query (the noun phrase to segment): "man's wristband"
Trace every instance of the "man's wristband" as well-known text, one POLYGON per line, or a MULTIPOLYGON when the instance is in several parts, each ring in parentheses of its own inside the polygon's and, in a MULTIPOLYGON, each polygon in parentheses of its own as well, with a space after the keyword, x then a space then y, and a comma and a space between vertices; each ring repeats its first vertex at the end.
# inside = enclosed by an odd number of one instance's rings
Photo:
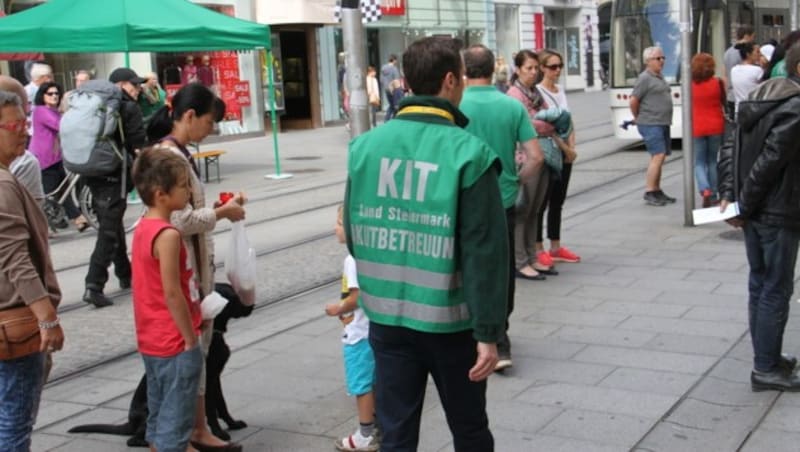
POLYGON ((57 316, 54 321, 39 321, 38 324, 39 329, 52 329, 58 327, 60 324, 60 320, 57 316))

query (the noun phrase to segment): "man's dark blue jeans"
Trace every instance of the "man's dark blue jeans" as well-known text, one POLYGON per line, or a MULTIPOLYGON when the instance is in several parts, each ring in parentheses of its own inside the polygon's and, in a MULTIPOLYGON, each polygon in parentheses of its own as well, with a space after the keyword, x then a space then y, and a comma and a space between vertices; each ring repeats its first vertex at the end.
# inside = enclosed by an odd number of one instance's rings
POLYGON ((45 358, 45 353, 36 353, 12 360, 0 361, 0 450, 7 452, 28 452, 30 448, 32 430, 35 423, 44 380, 45 358))
POLYGON ((790 300, 793 290, 794 271, 800 239, 800 230, 768 225, 754 221, 748 221, 744 227, 746 251, 750 268, 749 281, 749 324, 754 353, 754 370, 761 372, 771 372, 776 370, 781 354, 784 330, 788 319, 790 300))

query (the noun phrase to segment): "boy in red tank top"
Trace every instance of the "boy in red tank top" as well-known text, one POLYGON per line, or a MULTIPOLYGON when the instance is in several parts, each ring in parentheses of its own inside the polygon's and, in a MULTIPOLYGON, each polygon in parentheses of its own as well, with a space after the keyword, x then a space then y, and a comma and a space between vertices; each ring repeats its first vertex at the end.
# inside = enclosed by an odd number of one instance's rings
POLYGON ((147 149, 136 160, 133 171, 133 177, 138 193, 148 209, 134 232, 132 251, 133 291, 133 305, 138 347, 144 361, 147 379, 148 414, 146 436, 151 448, 160 451, 186 451, 192 430, 203 358, 198 342, 201 315, 198 300, 191 295, 197 290, 190 290, 192 275, 180 234, 169 222, 171 212, 182 209, 190 199, 189 167, 185 159, 178 154, 147 149))

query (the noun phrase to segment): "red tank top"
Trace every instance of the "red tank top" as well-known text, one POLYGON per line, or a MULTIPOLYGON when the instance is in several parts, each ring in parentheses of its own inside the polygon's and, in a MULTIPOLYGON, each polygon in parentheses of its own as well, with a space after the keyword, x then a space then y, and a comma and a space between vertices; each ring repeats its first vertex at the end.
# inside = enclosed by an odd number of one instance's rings
POLYGON ((692 82, 692 105, 693 137, 700 137, 723 134, 724 129, 721 84, 717 77, 711 77, 710 79, 700 82, 692 82))
MULTIPOLYGON (((132 245, 132 284, 134 316, 138 347, 140 353, 151 356, 170 357, 184 351, 185 343, 166 305, 159 261, 152 254, 155 239, 164 229, 175 228, 168 222, 160 219, 142 218, 135 229, 132 245)), ((183 294, 187 301, 194 331, 198 335, 202 319, 198 300, 192 300, 189 287, 192 271, 187 261, 187 252, 181 240, 180 261, 180 283, 183 294)))

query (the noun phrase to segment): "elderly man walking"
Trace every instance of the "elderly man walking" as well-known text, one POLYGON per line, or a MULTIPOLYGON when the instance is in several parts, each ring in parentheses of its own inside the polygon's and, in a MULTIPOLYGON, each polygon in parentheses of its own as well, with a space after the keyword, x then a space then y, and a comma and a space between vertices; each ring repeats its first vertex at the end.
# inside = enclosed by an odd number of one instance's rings
POLYGON ((648 47, 643 52, 643 57, 645 64, 645 70, 639 75, 630 98, 630 108, 639 132, 643 139, 650 158, 646 176, 646 190, 644 194, 644 200, 648 205, 657 206, 663 206, 669 203, 674 203, 676 199, 665 194, 660 186, 663 162, 671 152, 670 126, 672 121, 673 106, 670 94, 670 86, 665 80, 662 73, 665 60, 663 50, 659 47, 648 47))

